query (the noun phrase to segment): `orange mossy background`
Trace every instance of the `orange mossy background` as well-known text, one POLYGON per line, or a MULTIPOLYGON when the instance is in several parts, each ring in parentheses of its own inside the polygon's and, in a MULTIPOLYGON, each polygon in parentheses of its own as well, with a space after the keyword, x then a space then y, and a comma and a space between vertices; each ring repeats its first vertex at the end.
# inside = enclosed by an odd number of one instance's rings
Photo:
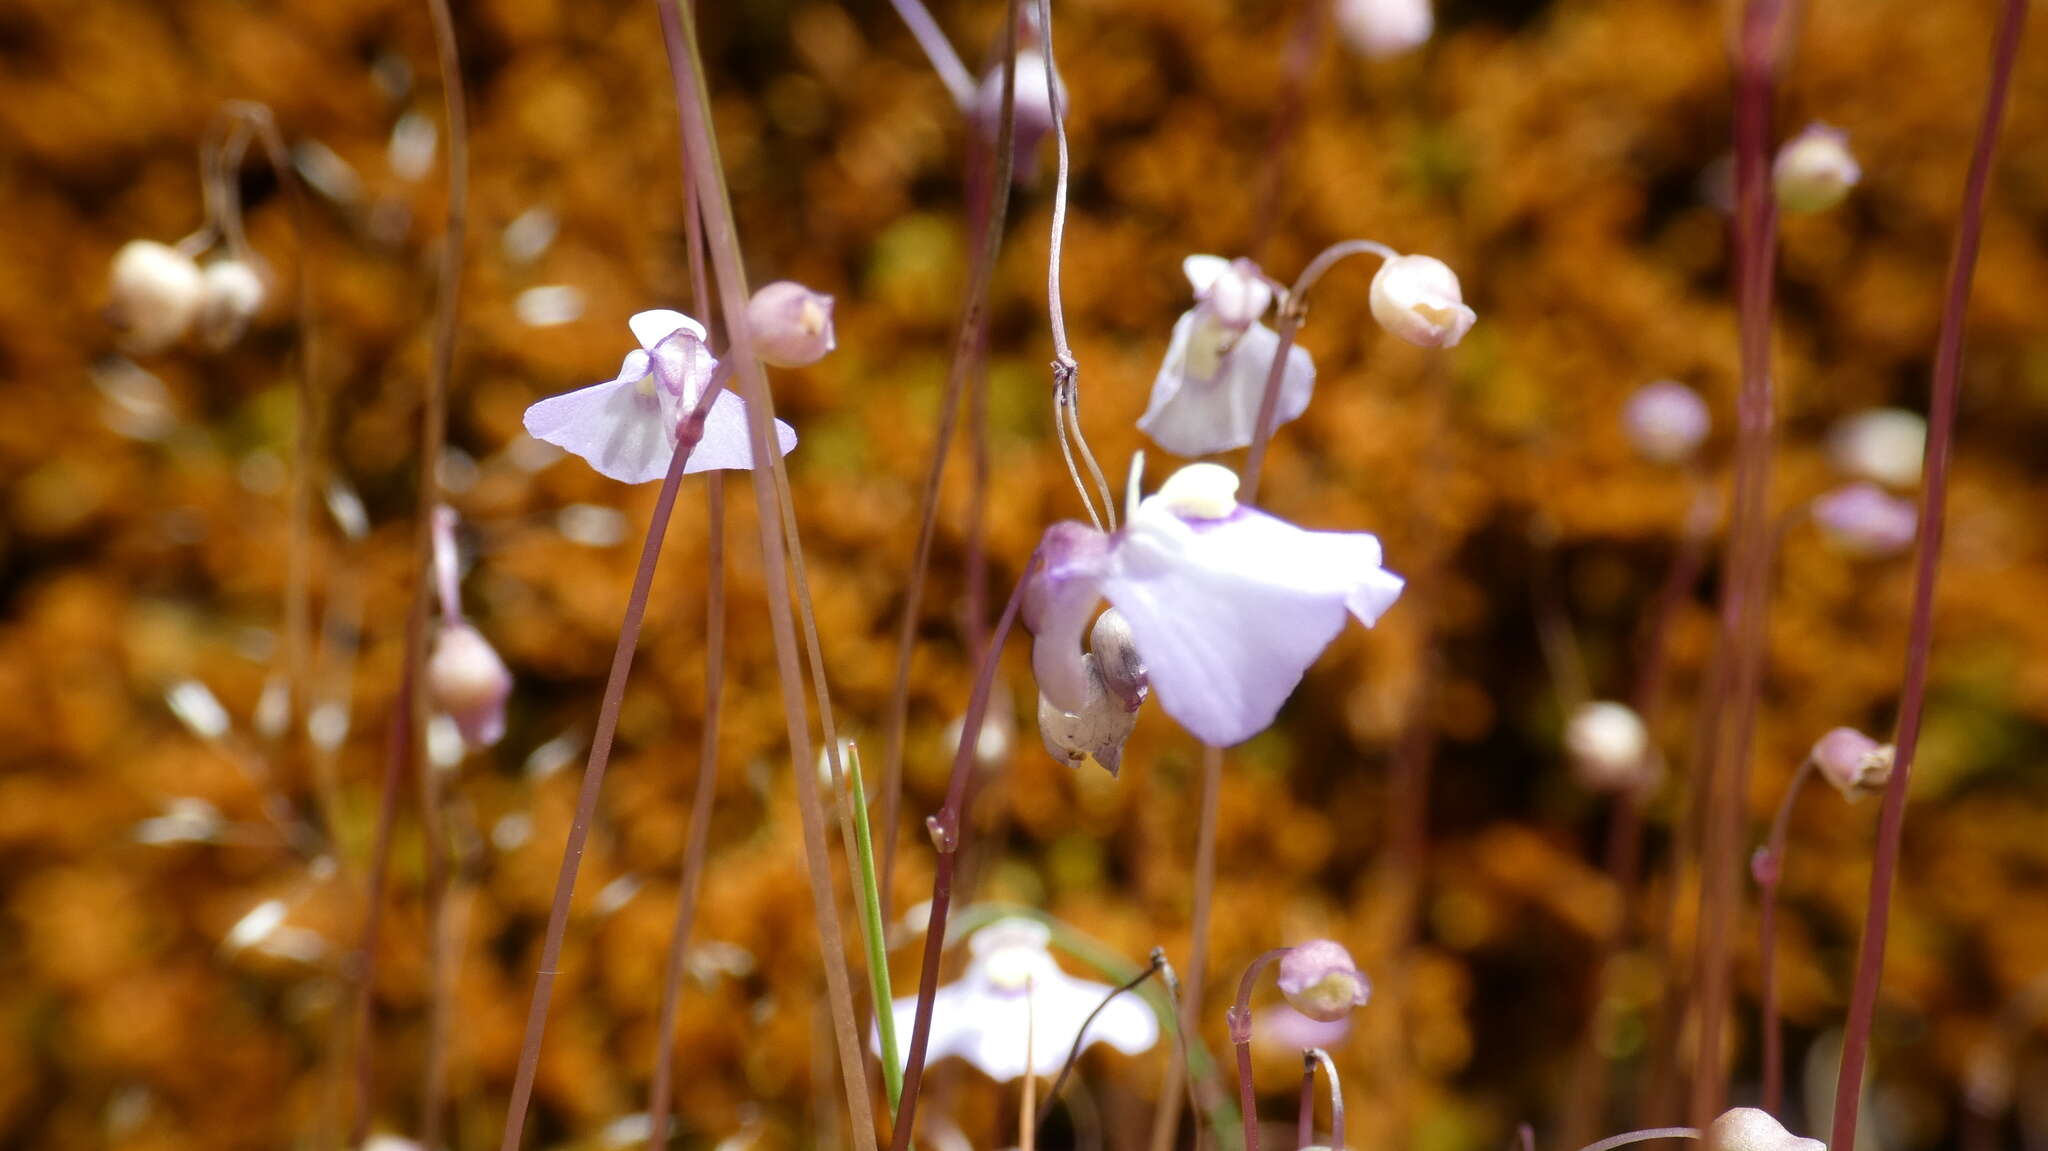
MULTIPOLYGON (((1373 631, 1352 628, 1326 653, 1277 725, 1226 758, 1204 1040, 1225 1047, 1224 1001, 1255 954, 1329 934, 1378 982, 1338 1054, 1350 1103, 1351 1145, 1423 1151, 1502 1145, 1518 1121, 1553 1146, 1570 1089, 1571 1054, 1589 1017, 1614 1078, 1605 1132, 1633 1121, 1654 1043, 1664 909, 1675 905, 1678 955, 1689 957, 1694 902, 1670 897, 1701 670, 1714 637, 1711 567, 1671 633, 1672 699, 1657 732, 1671 776, 1651 807, 1642 927, 1596 1005, 1597 941, 1621 910, 1601 866, 1608 803, 1574 784, 1558 748, 1559 704, 1535 640, 1544 586, 1571 621, 1596 696, 1626 697, 1641 623, 1693 498, 1692 480, 1637 460, 1618 424, 1626 396, 1672 376, 1709 400, 1708 473, 1726 476, 1737 366, 1726 219, 1701 193, 1726 147, 1731 104, 1724 11, 1680 0, 1445 0, 1437 37, 1417 54, 1368 65, 1325 38, 1269 219, 1261 201, 1294 6, 1217 0, 1073 0, 1055 5, 1056 48, 1073 107, 1065 307, 1094 449, 1119 487, 1174 316, 1188 305, 1180 261, 1191 252, 1246 253, 1288 281, 1318 249, 1364 235, 1446 259, 1480 323, 1458 349, 1427 353, 1374 326, 1367 263, 1345 264, 1319 286, 1303 339, 1321 374, 1314 405, 1275 439, 1262 501, 1305 526, 1379 532, 1410 591, 1373 631), (1397 851, 1393 770, 1428 763, 1426 849, 1397 851)), ((386 143, 406 113, 441 116, 427 8, 393 0, 14 3, 0 9, 0 1144, 209 1150, 334 1146, 352 1103, 351 981, 386 725, 399 678, 445 148, 424 180, 394 173, 386 143), (265 101, 293 143, 318 142, 355 172, 354 198, 312 198, 323 476, 361 494, 369 532, 346 539, 326 513, 314 525, 316 607, 330 625, 314 675, 340 803, 323 812, 315 785, 325 754, 252 734, 258 698, 278 655, 293 463, 296 330, 282 289, 251 335, 227 353, 167 352, 135 369, 99 314, 112 253, 135 237, 171 241, 200 225, 196 143, 224 99, 265 101), (180 797, 212 802, 245 842, 158 846, 133 835, 180 797), (306 957, 223 951, 223 936, 261 901, 284 898, 306 957), (179 680, 210 685, 236 719, 233 752, 195 740, 164 706, 179 680), (278 845, 262 801, 272 789, 318 827, 331 869, 278 845)), ((451 1054, 455 1147, 495 1147, 561 844, 653 486, 623 489, 571 459, 536 467, 519 415, 534 398, 608 377, 630 344, 625 319, 688 300, 671 85, 651 3, 481 0, 456 5, 473 121, 469 244, 445 469, 474 562, 465 603, 516 674, 508 737, 449 775, 449 824, 461 861, 451 1054), (549 327, 519 319, 528 288, 569 284, 583 295, 580 317, 549 327), (504 230, 537 206, 560 222, 538 256, 508 252, 504 230)), ((1885 1148, 2014 1146, 2021 1119, 1971 1120, 2000 1072, 2016 1100, 2048 1098, 2041 1030, 2010 1007, 2048 973, 2048 37, 2023 47, 1972 310, 1930 698, 1874 1050, 1874 1132, 1885 1148)), ((836 296, 839 350, 813 368, 773 374, 779 411, 803 442, 788 461, 841 729, 860 738, 876 782, 920 490, 966 280, 965 130, 942 87, 887 4, 754 0, 703 6, 721 147, 752 277, 797 279, 836 296)), ((1865 182, 1836 211, 1783 225, 1775 374, 1782 423, 1771 499, 1790 510, 1835 482, 1824 437, 1840 416, 1887 403, 1923 411, 1946 259, 1985 77, 1993 5, 1813 0, 1787 67, 1779 133, 1820 118, 1848 130, 1865 182)), ((832 1072, 813 928, 747 485, 729 484, 734 591, 711 861, 677 1033, 680 1140, 828 1147, 832 1072)), ((704 555, 701 480, 686 485, 658 580, 579 889, 528 1144, 606 1146, 606 1131, 643 1108, 701 718, 704 555)), ((1013 641, 1004 672, 1017 731, 975 807, 975 896, 1043 907, 1137 959, 1162 944, 1186 967, 1198 748, 1148 707, 1119 778, 1073 772, 1042 753, 1024 644, 1013 641)), ((1905 560, 1856 561, 1788 532, 1775 579, 1750 806, 1758 836, 1786 780, 1820 732, 1839 723, 1889 731, 1903 656, 1909 573, 1905 560)), ((1018 190, 994 282, 987 532, 999 606, 1043 526, 1080 512, 1051 437, 1045 295, 1051 144, 1018 190)), ((1802 1083, 1807 1050, 1839 1027, 1857 942, 1876 805, 1807 794, 1795 818, 1780 961, 1790 1063, 1802 1083)), ((930 889, 922 817, 938 805, 971 670, 959 637, 969 486, 958 450, 940 509, 937 553, 914 667, 898 908, 930 889)), ((418 826, 407 794, 377 980, 377 1131, 415 1131, 427 998, 418 826)), ((1092 1053, 1082 1067, 1101 1138, 1143 1146, 1165 1050, 1137 1059, 1092 1053)), ((951 1117, 975 1147, 1015 1139, 1013 1093, 949 1063, 936 1068, 926 1113, 951 1117)), ((290 284, 302 257, 273 178, 250 164, 250 232, 290 284)), ((1754 1100, 1756 965, 1749 909, 1735 941, 1737 1101, 1754 1100)), ((1002 5, 942 3, 938 17, 974 68, 999 29, 1002 5)), ((1261 1057, 1268 1120, 1292 1123, 1291 1053, 1261 1057)), ((898 994, 909 994, 918 935, 892 957, 898 994)))

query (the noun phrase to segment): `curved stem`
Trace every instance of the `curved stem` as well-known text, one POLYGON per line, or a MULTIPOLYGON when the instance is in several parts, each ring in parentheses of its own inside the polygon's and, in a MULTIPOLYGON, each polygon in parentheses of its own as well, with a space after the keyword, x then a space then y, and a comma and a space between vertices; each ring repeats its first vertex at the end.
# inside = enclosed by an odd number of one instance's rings
POLYGON ((1256 503, 1267 448, 1274 432, 1279 394, 1289 356, 1305 312, 1307 295, 1317 282, 1339 261, 1352 255, 1371 254, 1389 260, 1398 254, 1393 249, 1371 240, 1350 240, 1331 245, 1318 254, 1302 272, 1283 300, 1276 332, 1278 339, 1263 391, 1243 474, 1243 503, 1256 503))
MULTIPOLYGON (((891 1141, 891 1151, 909 1151, 930 1035, 932 1010, 937 989, 939 961, 944 945, 956 862, 965 832, 963 810, 975 760, 974 741, 964 737, 956 748, 945 803, 937 814, 927 821, 937 856, 920 976, 919 992, 905 1066, 902 1099, 891 1141)), ((1040 559, 1035 554, 1019 578, 992 636, 971 692, 962 732, 980 731, 1002 649, 1018 613, 1026 584, 1040 559)))
POLYGON ((1155 948, 1147 966, 1136 976, 1111 990, 1084 1020, 1078 1031, 1062 1066, 1036 1112, 1036 1116, 1029 1129, 1034 1131, 1044 1123, 1078 1060, 1088 1029, 1103 1010, 1118 997, 1135 989, 1165 966, 1164 952, 1155 948))
MULTIPOLYGON (((1214 890, 1216 847, 1222 768, 1222 749, 1204 745, 1202 765, 1203 771, 1197 833, 1186 993, 1180 1005, 1179 1026, 1184 1034, 1199 1034, 1203 993, 1206 983, 1209 932, 1214 890)), ((1184 1078, 1193 1092, 1193 1069, 1180 1060, 1170 1064, 1167 1082, 1162 1090, 1150 1143, 1151 1151, 1169 1151, 1176 1140, 1179 1114, 1175 1079, 1184 1078)))
POLYGON ((1667 1127, 1628 1132, 1609 1137, 1583 1147, 1580 1151, 1611 1151, 1615 1148, 1652 1140, 1681 1138, 1698 1140, 1704 1137, 1698 1128, 1686 1127, 1667 1127))
POLYGON ((1296 1151, 1303 1151, 1312 1145, 1314 1128, 1315 1077, 1317 1062, 1314 1051, 1306 1049, 1303 1053, 1303 1075, 1296 1136, 1296 1151))
MULTIPOLYGON (((898 628, 896 666, 889 707, 880 818, 882 830, 879 886, 884 920, 889 916, 902 791, 902 774, 911 664, 915 649, 920 608, 934 544, 939 493, 965 383, 986 333, 988 296, 1008 210, 1014 160, 1016 31, 1020 0, 1009 0, 1003 51, 1002 101, 996 143, 983 181, 970 181, 969 197, 987 196, 979 244, 975 253, 932 453, 921 492, 919 531, 898 628)), ((973 738, 963 730, 963 739, 973 738)))
POLYGON ((1780 1112, 1783 1095, 1782 1038, 1780 1031, 1775 962, 1777 898, 1786 854, 1790 816, 1801 790, 1814 766, 1812 758, 1804 759, 1786 787, 1773 820, 1766 844, 1752 860, 1752 873, 1759 886, 1759 931, 1760 1003, 1763 1056, 1763 1109, 1774 1115, 1780 1112))
POLYGON ((1961 385, 1964 325, 1982 231, 1990 169, 2002 125, 2027 7, 2025 0, 2005 0, 1993 42, 1991 76, 1967 177, 1940 330, 1933 379, 1913 600, 1899 718, 1895 739, 1898 759, 1885 791, 1870 882, 1869 905, 1845 1031, 1842 1061, 1836 1090, 1831 1147, 1854 1148, 1868 1043, 1882 971, 1892 887, 1902 838, 1906 802, 1925 702, 1935 593, 1943 537, 1955 421, 1961 385))
POLYGON ((1250 1011, 1250 998, 1259 974, 1270 964, 1288 954, 1293 949, 1284 947, 1270 950, 1255 958, 1247 967, 1240 980, 1236 1001, 1228 1016, 1228 1024, 1236 1055, 1245 1151, 1259 1151, 1256 1098, 1252 1075, 1251 1054, 1252 1021, 1250 1011))

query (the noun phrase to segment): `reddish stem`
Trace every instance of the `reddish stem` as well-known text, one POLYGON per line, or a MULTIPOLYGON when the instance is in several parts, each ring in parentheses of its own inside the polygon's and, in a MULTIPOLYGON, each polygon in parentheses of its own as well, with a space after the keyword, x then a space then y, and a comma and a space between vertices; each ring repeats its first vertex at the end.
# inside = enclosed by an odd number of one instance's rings
POLYGON ((1780 1111, 1783 1094, 1782 1046, 1775 965, 1777 900, 1786 855, 1790 817, 1799 794, 1813 767, 1812 758, 1803 761, 1785 788, 1765 845, 1752 860, 1752 873, 1759 886, 1759 950, 1761 1018, 1763 1053, 1763 1110, 1775 1115, 1780 1111))
POLYGON ((1252 1021, 1250 1011, 1250 998, 1258 977, 1268 965, 1288 954, 1293 948, 1282 947, 1270 950, 1257 957, 1249 964, 1241 977, 1236 1000, 1228 1015, 1227 1020, 1236 1055, 1245 1151, 1259 1151, 1256 1099, 1251 1062, 1252 1021))
POLYGON ((1892 888, 1901 844, 1906 800, 1925 704, 1935 594, 1944 529, 1955 421, 1961 385, 1964 325, 1983 227, 1989 174, 2004 115, 2027 8, 2026 0, 2005 0, 1993 44, 1991 76, 1968 173, 1940 328, 1933 378, 1913 600, 1896 744, 1896 764, 1885 791, 1870 882, 1869 905, 1845 1032, 1830 1146, 1855 1148, 1864 1069, 1884 957, 1892 888))

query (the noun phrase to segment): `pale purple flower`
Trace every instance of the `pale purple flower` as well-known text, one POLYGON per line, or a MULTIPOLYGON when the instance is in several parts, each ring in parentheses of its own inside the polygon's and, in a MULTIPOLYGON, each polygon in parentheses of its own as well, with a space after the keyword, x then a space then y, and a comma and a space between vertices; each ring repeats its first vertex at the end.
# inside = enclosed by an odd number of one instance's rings
POLYGON ((1818 1140, 1794 1136, 1768 1113, 1759 1108, 1732 1108, 1715 1119, 1704 1134, 1704 1151, 1827 1151, 1826 1145, 1818 1140))
POLYGON ((1370 993, 1369 980, 1357 967, 1348 950, 1334 940, 1318 939, 1292 948, 1280 959, 1277 982, 1288 1004, 1312 1020, 1328 1023, 1346 1018, 1351 1010, 1366 1003, 1370 993))
POLYGON ((1433 30, 1432 0, 1336 0, 1334 17, 1338 32, 1352 50, 1369 59, 1385 58, 1412 50, 1428 40, 1433 30))
MULTIPOLYGON (((663 480, 678 442, 678 425, 693 409, 717 366, 705 341, 705 331, 694 319, 669 309, 638 312, 628 322, 640 346, 627 354, 615 379, 538 401, 526 410, 524 422, 528 434, 580 456, 602 475, 628 484, 663 480)), ((711 402, 701 438, 685 465, 686 474, 722 469, 750 469, 753 465, 745 403, 736 394, 722 393, 711 402)), ((778 420, 775 427, 781 452, 786 455, 797 443, 793 429, 778 420)))
POLYGON ((1811 749, 1811 759, 1824 778, 1850 800, 1884 788, 1894 768, 1895 747, 1881 743, 1853 728, 1838 727, 1824 734, 1811 749))
MULTIPOLYGON (((1182 456, 1201 456, 1247 446, 1252 441, 1268 375, 1279 346, 1279 336, 1260 320, 1274 296, 1257 265, 1246 259, 1232 261, 1211 255, 1192 255, 1185 259, 1182 266, 1198 300, 1176 323, 1139 428, 1163 448, 1182 456)), ((1300 416, 1311 399, 1316 372, 1308 352, 1297 345, 1289 349, 1274 416, 1275 428, 1300 416)))
POLYGON ((471 625, 460 620, 444 621, 438 627, 426 668, 426 681, 432 703, 455 721, 465 744, 472 748, 489 747, 503 737, 505 718, 505 703, 513 684, 509 670, 490 643, 471 625))
MULTIPOLYGON (((964 1059, 997 1081, 1012 1081, 1026 1074, 1027 1028, 1031 1053, 1028 1069, 1042 1078, 1058 1074, 1090 1015, 1115 988, 1066 975, 1047 948, 1051 931, 1043 924, 1027 918, 1008 918, 984 927, 968 940, 972 960, 959 980, 936 991, 927 1050, 928 1063, 952 1056, 964 1059)), ((1105 1042, 1125 1054, 1140 1054, 1158 1041, 1159 1024, 1151 1009, 1134 995, 1123 995, 1108 1003, 1087 1027, 1083 1048, 1105 1042)), ((901 1057, 906 1059, 918 1001, 914 996, 893 1001, 901 1057)))
POLYGON ((1656 463, 1675 464, 1690 458, 1711 429, 1711 417, 1705 401, 1692 389, 1679 382, 1667 379, 1655 381, 1640 388, 1627 401, 1623 414, 1624 429, 1631 443, 1642 456, 1656 463))
POLYGON ((1347 1038, 1351 1029, 1352 1014, 1348 1011, 1333 1021, 1315 1020, 1283 1002, 1256 1011, 1252 1032, 1254 1046, 1288 1054, 1297 1054, 1305 1049, 1318 1048, 1333 1050, 1347 1038))
POLYGON ((1041 694, 1055 707, 1074 714, 1087 705, 1091 680, 1080 642, 1105 597, 1124 617, 1147 680, 1166 712, 1204 742, 1220 747, 1237 744, 1268 727, 1309 666, 1354 616, 1370 627, 1397 599, 1404 582, 1381 566, 1381 546, 1371 534, 1306 531, 1236 502, 1237 475, 1215 463, 1180 468, 1154 495, 1132 505, 1122 529, 1108 534, 1070 520, 1049 527, 1040 545, 1040 565, 1027 588, 1023 617, 1035 636, 1033 663, 1041 694))
MULTIPOLYGON (((1027 4, 1020 16, 1014 69, 1012 154, 1014 179, 1020 182, 1035 178, 1040 143, 1055 127, 1053 99, 1055 92, 1063 107, 1066 99, 1066 87, 1056 74, 1052 77, 1056 87, 1047 85, 1048 70, 1035 6, 1027 4)), ((993 146, 999 135, 1004 79, 1000 58, 978 81, 969 111, 974 123, 986 142, 993 146)))
POLYGON ((1859 482, 1840 487, 1817 498, 1811 503, 1811 514, 1826 539, 1845 552, 1858 557, 1879 558, 1898 554, 1910 547, 1917 531, 1917 508, 1912 502, 1893 496, 1871 483, 1859 482))
POLYGON ((1779 207, 1790 213, 1816 213, 1837 205, 1860 180, 1861 168, 1849 149, 1846 132, 1815 121, 1782 145, 1774 160, 1772 173, 1775 196, 1779 207))

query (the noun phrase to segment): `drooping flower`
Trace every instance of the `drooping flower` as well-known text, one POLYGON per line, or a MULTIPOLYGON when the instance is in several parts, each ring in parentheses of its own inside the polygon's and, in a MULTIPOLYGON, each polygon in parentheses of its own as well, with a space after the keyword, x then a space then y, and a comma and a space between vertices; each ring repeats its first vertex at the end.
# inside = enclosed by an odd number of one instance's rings
POLYGON ((1238 744, 1268 726, 1309 667, 1353 615, 1370 627, 1398 596, 1404 581, 1382 568, 1380 543, 1370 534, 1307 531, 1236 502, 1237 476, 1218 464, 1194 464, 1178 470, 1153 496, 1133 503, 1123 527, 1110 534, 1070 520, 1048 527, 1040 545, 1040 563, 1025 591, 1024 620, 1035 636, 1033 664, 1042 696, 1060 711, 1079 714, 1090 698, 1091 672, 1080 642, 1103 598, 1121 612, 1150 687, 1167 713, 1202 740, 1217 747, 1238 744))
MULTIPOLYGON (((538 401, 526 410, 524 424, 529 434, 584 458, 599 473, 627 484, 663 480, 677 445, 679 423, 694 409, 717 364, 705 342, 705 330, 692 318, 671 310, 650 310, 635 314, 628 322, 641 346, 627 354, 615 379, 538 401)), ((745 403, 738 395, 722 393, 711 402, 701 438, 684 467, 686 474, 721 469, 750 469, 753 465, 745 403)), ((775 426, 780 451, 785 455, 796 445, 795 431, 778 419, 775 426)))
MULTIPOLYGON (((1166 450, 1185 456, 1198 456, 1244 447, 1252 441, 1268 375, 1279 346, 1279 336, 1260 320, 1274 296, 1258 266, 1245 258, 1233 261, 1210 255, 1192 255, 1183 260, 1183 268, 1198 301, 1177 320, 1139 428, 1166 450)), ((1275 428, 1298 417, 1310 402, 1316 372, 1308 351, 1296 345, 1289 350, 1274 416, 1275 428)))
MULTIPOLYGON (((1048 950, 1050 931, 1044 924, 1025 918, 1008 918, 989 925, 970 938, 971 961, 959 981, 936 990, 927 1049, 928 1063, 949 1057, 963 1058, 997 1081, 1012 1081, 1026 1074, 1027 1028, 1031 1053, 1028 1069, 1042 1078, 1058 1074, 1091 1012, 1103 1004, 1113 987, 1066 975, 1048 950)), ((1160 1028, 1152 1011, 1137 997, 1125 994, 1109 1002, 1087 1027, 1083 1048, 1105 1042, 1125 1054, 1143 1053, 1157 1042, 1160 1028)), ((914 996, 893 1001, 900 1056, 906 1060, 918 1000, 914 996)))
POLYGON ((816 362, 836 347, 833 325, 833 298, 792 281, 774 281, 759 288, 750 299, 746 310, 747 322, 755 342, 755 351, 765 362, 778 367, 800 367, 816 362))
POLYGON ((1882 744, 1852 727, 1838 727, 1824 734, 1812 747, 1811 758, 1823 777, 1851 801, 1871 792, 1883 790, 1894 768, 1895 748, 1888 744, 1882 744))
MULTIPOLYGON (((1040 144, 1055 127, 1053 96, 1055 91, 1064 106, 1067 88, 1055 72, 1052 86, 1047 83, 1048 70, 1036 7, 1026 3, 1019 18, 1014 70, 1012 155, 1014 180, 1024 182, 1035 178, 1040 144)), ((970 109, 971 118, 985 141, 992 146, 999 137, 1004 81, 1004 72, 1000 59, 977 82, 970 109)))
POLYGON ((1917 485, 1921 477, 1927 432, 1926 418, 1915 412, 1896 408, 1872 408, 1845 417, 1829 432, 1828 445, 1831 462, 1849 476, 1903 489, 1917 485))
POLYGON ((1858 482, 1841 487, 1816 498, 1811 505, 1811 514, 1825 538, 1844 552, 1861 558, 1879 558, 1898 554, 1910 547, 1917 531, 1918 509, 1912 502, 1893 496, 1870 482, 1858 482))
POLYGON ((1623 413, 1624 428, 1631 443, 1642 456, 1656 463, 1675 464, 1690 459, 1711 428, 1711 417, 1705 401, 1692 389, 1681 383, 1668 379, 1651 382, 1638 389, 1628 400, 1623 413))
POLYGON ((1590 789, 1598 791, 1620 791, 1640 789, 1652 781, 1655 775, 1648 729, 1634 710, 1614 701, 1596 701, 1574 708, 1565 728, 1564 742, 1571 759, 1575 777, 1590 789))
POLYGON ((266 299, 266 288, 261 275, 252 264, 242 259, 225 258, 212 261, 203 268, 202 296, 197 321, 200 334, 207 345, 217 349, 226 347, 239 339, 266 299))
POLYGON ((1134 729, 1139 711, 1148 691, 1145 671, 1129 629, 1121 614, 1112 607, 1098 616, 1090 635, 1090 651, 1081 657, 1087 672, 1086 696, 1080 708, 1070 712, 1055 706, 1041 693, 1037 710, 1043 744, 1054 758, 1078 768, 1092 761, 1115 777, 1119 772, 1123 746, 1134 729))
POLYGON ((474 749, 492 746, 504 735, 505 705, 513 684, 512 676, 498 653, 475 627, 458 619, 442 621, 437 628, 426 668, 426 681, 432 703, 455 722, 465 744, 474 749))
POLYGON ((1816 121, 1782 145, 1774 160, 1772 173, 1775 196, 1779 207, 1787 212, 1802 214, 1822 212, 1838 204, 1861 179, 1860 166, 1848 148, 1846 132, 1816 121))
POLYGON ((1432 0, 1338 0, 1333 13, 1337 30, 1351 49, 1368 59, 1379 59, 1401 54, 1426 43, 1433 31, 1432 0))
POLYGON ((1357 967, 1348 950, 1334 940, 1318 939, 1292 948, 1280 959, 1277 982, 1289 1005, 1310 1019, 1328 1023, 1346 1018, 1351 1010, 1366 1003, 1370 994, 1369 980, 1357 967))
POLYGON ((200 313, 204 290, 204 275, 193 258, 176 248, 154 241, 133 239, 117 252, 111 264, 107 318, 120 332, 130 350, 145 354, 163 349, 183 337, 200 313))
POLYGON ((1826 1145, 1819 1140, 1794 1136, 1767 1112, 1756 1108, 1739 1107, 1728 1110, 1715 1119, 1704 1135, 1704 1151, 1827 1151, 1826 1145))
POLYGON ((1458 344, 1476 321, 1476 313, 1463 302, 1460 282, 1453 269, 1433 256, 1412 254, 1391 256, 1383 262, 1370 285, 1369 300, 1373 317, 1386 331, 1411 344, 1428 348, 1449 348, 1458 344))

